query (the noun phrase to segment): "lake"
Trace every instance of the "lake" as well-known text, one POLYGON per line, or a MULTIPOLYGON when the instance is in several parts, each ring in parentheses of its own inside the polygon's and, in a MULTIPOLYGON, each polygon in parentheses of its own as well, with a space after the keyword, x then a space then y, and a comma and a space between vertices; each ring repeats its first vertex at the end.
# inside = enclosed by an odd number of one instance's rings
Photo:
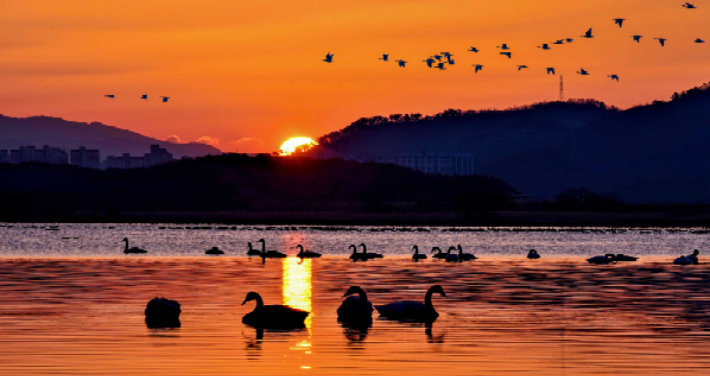
POLYGON ((470 375, 528 374, 533 375, 706 375, 710 369, 710 267, 701 261, 710 244, 708 229, 504 228, 257 226, 146 224, 14 224, 0 224, 0 373, 4 375, 470 375), (363 286, 374 305, 405 299, 422 300, 426 290, 433 284, 442 285, 448 297, 434 296, 434 305, 441 316, 431 327, 376 318, 370 328, 346 328, 337 322, 335 311, 349 285, 363 286), (258 331, 241 323, 241 317, 253 309, 254 303, 241 304, 248 291, 260 292, 266 304, 285 304, 312 312, 304 329, 284 332, 258 331), (177 300, 182 304, 181 328, 147 329, 143 312, 148 301, 157 295, 177 300), (322 259, 300 261, 294 257, 266 261, 245 257, 246 242, 265 238, 268 248, 294 254, 296 243, 326 254, 322 259), (437 259, 414 263, 408 255, 415 243, 426 253, 434 246, 462 245, 467 252, 475 252, 481 259, 466 263, 447 263, 437 259), (638 262, 599 266, 586 264, 588 256, 613 252, 641 256, 638 262), (385 259, 354 263, 348 259, 348 244, 367 243, 368 251, 385 253, 385 259), (673 257, 700 249, 701 264, 687 267, 672 266, 673 257), (133 245, 149 250, 149 255, 124 255, 122 239, 127 236, 133 245), (217 245, 228 254, 216 257, 205 256, 203 251, 217 245), (537 248, 543 259, 527 260, 524 256, 528 249, 537 248))

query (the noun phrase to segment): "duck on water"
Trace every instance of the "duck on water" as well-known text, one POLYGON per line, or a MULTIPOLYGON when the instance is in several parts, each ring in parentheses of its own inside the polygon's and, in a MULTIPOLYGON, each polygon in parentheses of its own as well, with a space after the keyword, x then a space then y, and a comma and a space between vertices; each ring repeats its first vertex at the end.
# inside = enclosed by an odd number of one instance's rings
POLYGON ((394 320, 413 322, 421 322, 425 323, 432 322, 438 318, 439 314, 434 308, 432 302, 432 294, 437 293, 443 297, 447 297, 441 285, 432 285, 425 294, 424 302, 414 301, 399 301, 383 305, 379 305, 375 306, 381 317, 394 320))
POLYGON ((253 311, 243 316, 242 322, 247 325, 258 328, 274 329, 278 330, 295 329, 306 327, 304 322, 310 312, 296 309, 282 305, 264 305, 263 300, 259 294, 255 292, 249 292, 242 304, 243 305, 252 300, 256 300, 256 306, 253 311))

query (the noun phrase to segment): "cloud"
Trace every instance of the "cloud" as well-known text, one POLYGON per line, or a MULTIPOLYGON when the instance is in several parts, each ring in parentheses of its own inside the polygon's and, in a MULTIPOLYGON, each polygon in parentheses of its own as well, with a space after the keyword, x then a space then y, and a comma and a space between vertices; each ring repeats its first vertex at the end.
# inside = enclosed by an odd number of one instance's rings
POLYGON ((234 152, 247 153, 255 153, 264 152, 264 142, 259 139, 249 137, 245 137, 238 140, 229 141, 228 144, 235 149, 234 152))
POLYGON ((183 143, 179 136, 177 135, 171 135, 167 137, 165 141, 178 144, 183 143))
POLYGON ((203 136, 203 137, 198 138, 195 142, 208 145, 215 147, 218 147, 220 140, 217 138, 215 138, 207 136, 203 136))

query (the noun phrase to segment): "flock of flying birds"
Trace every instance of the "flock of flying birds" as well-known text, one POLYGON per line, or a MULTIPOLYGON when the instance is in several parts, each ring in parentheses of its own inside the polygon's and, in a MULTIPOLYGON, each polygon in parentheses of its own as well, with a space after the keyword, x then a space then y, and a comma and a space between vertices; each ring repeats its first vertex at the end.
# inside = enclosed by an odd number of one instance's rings
MULTIPOLYGON (((450 66, 455 64, 455 60, 450 52, 440 52, 442 53, 433 55, 423 61, 430 68, 445 70, 447 64, 450 66)), ((552 43, 546 43, 537 47, 543 50, 551 50, 550 44, 555 45, 562 45, 566 43, 571 43, 575 40, 571 38, 566 38, 557 40, 552 43)), ((499 54, 511 59, 513 54, 506 43, 496 47, 502 51, 499 54)), ((590 28, 580 37, 588 39, 594 38, 593 32, 593 28, 590 28)), ((622 29, 625 20, 627 19, 622 18, 616 18, 611 20, 622 29)), ((329 63, 333 63, 334 54, 329 52, 323 61, 329 63)), ((588 71, 581 67, 576 73, 583 76, 591 75, 588 71)), ((403 59, 395 60, 401 68, 405 68, 408 62, 403 59)), ((687 9, 698 9, 695 5, 687 2, 681 6, 687 9)), ((483 69, 484 65, 480 64, 472 64, 475 69, 474 73, 477 73, 483 69)), ((653 38, 660 43, 661 47, 665 47, 667 39, 663 38, 653 38)), ((640 43, 643 35, 632 35, 633 41, 640 43)), ((556 73, 554 67, 547 67, 546 71, 548 75, 556 73)), ((466 51, 476 53, 481 52, 478 48, 472 46, 466 51)), ((616 73, 606 76, 614 80, 619 82, 619 77, 616 73)), ((384 54, 378 60, 389 61, 389 54, 384 54)), ((704 39, 696 38, 693 42, 697 44, 705 43, 704 39)), ((517 71, 529 68, 527 65, 517 65, 517 71)))
MULTIPOLYGON (((161 99, 163 103, 167 103, 170 98, 171 97, 163 96, 159 96, 161 99)), ((113 94, 109 94, 104 96, 107 98, 113 99, 117 97, 113 94)), ((144 100, 148 100, 148 94, 145 94, 141 95, 140 99, 144 100)))

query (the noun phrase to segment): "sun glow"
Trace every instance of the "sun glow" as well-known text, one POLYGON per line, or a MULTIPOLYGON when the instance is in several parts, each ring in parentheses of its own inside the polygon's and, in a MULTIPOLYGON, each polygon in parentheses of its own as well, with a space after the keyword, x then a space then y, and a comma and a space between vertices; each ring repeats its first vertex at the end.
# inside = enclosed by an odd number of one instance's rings
POLYGON ((290 155, 299 150, 307 150, 314 146, 319 144, 316 141, 310 138, 306 137, 296 137, 288 140, 284 142, 281 146, 279 151, 280 155, 290 155))

